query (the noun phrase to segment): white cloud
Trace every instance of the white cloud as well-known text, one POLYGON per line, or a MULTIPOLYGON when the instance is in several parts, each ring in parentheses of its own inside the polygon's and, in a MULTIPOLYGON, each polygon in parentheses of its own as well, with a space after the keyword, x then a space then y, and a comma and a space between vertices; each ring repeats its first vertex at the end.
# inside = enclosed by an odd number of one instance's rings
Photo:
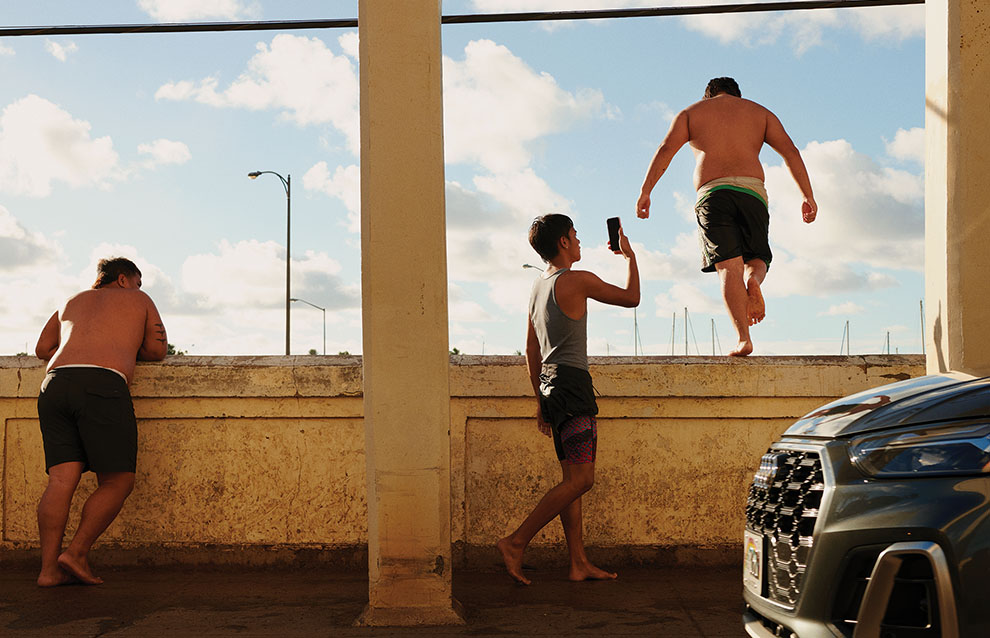
POLYGON ((830 306, 827 310, 819 313, 819 316, 844 316, 860 314, 864 311, 863 307, 853 302, 846 302, 844 303, 830 306))
POLYGON ((235 20, 256 17, 261 13, 257 2, 246 2, 242 0, 138 0, 138 7, 159 22, 177 22, 208 19, 218 19, 235 20))
POLYGON ((263 42, 257 44, 257 52, 248 62, 247 69, 226 89, 220 90, 218 77, 208 77, 198 82, 184 81, 166 83, 157 90, 155 97, 160 100, 192 100, 219 108, 244 108, 252 110, 272 109, 282 111, 283 115, 300 126, 330 124, 342 133, 351 152, 357 154, 360 142, 358 105, 359 89, 356 65, 348 56, 333 53, 321 39, 281 34, 273 38, 270 45, 263 42))
POLYGON ((495 201, 519 213, 522 218, 532 218, 551 212, 567 213, 571 203, 553 190, 546 181, 537 175, 533 169, 526 168, 517 172, 505 172, 488 176, 476 176, 473 181, 479 192, 490 197, 495 201))
MULTIPOLYGON (((801 195, 783 164, 766 168, 766 182, 770 197, 772 246, 791 256, 795 262, 807 262, 808 274, 815 274, 805 285, 823 293, 818 282, 843 273, 850 274, 852 265, 859 264, 870 268, 920 271, 924 263, 923 175, 882 167, 871 158, 857 151, 845 140, 809 143, 802 153, 811 178, 819 208, 818 219, 812 224, 803 224, 800 215, 801 195)), ((857 274, 862 284, 883 285, 889 281, 885 275, 873 273, 877 276, 857 274)))
POLYGON ((68 112, 51 102, 35 95, 30 95, 7 106, 0 117, 0 189, 8 193, 38 197, 50 195, 53 182, 60 181, 74 187, 91 186, 107 186, 110 180, 120 176, 117 153, 109 136, 92 139, 90 122, 74 119, 68 112))
POLYGON ((924 163, 925 149, 925 129, 920 127, 915 127, 908 130, 900 129, 896 132, 895 137, 893 141, 886 141, 886 151, 888 155, 896 159, 904 161, 912 161, 920 163, 924 163))
POLYGON ((717 292, 706 292, 699 287, 690 284, 678 283, 671 286, 667 292, 657 295, 654 300, 656 316, 661 317, 669 317, 676 313, 683 316, 683 308, 688 308, 690 313, 695 315, 702 314, 717 314, 726 312, 724 304, 720 297, 716 296, 717 292))
MULTIPOLYGON (((4 209, 0 208, 0 326, 0 353, 31 352, 46 320, 69 296, 92 285, 97 260, 111 256, 123 256, 133 260, 143 272, 143 290, 150 295, 161 312, 172 343, 194 354, 282 353, 284 345, 284 249, 273 242, 221 242, 216 252, 187 257, 179 281, 145 258, 131 245, 103 243, 93 248, 84 267, 76 271, 66 263, 60 247, 47 237, 28 231, 4 209), (14 255, 6 250, 7 240, 20 251, 14 255)), ((340 265, 324 253, 308 252, 293 259, 292 295, 327 308, 327 352, 361 352, 360 292, 357 285, 347 285, 340 277, 340 265)), ((303 353, 311 348, 322 349, 323 313, 295 303, 292 308, 292 353, 303 353)))
MULTIPOLYGON (((736 43, 753 46, 773 43, 784 37, 788 37, 792 46, 799 54, 826 41, 831 31, 851 28, 868 40, 887 39, 898 41, 914 37, 923 37, 925 26, 925 10, 923 6, 890 7, 772 12, 733 13, 687 16, 680 18, 688 28, 726 44, 736 43)), ((473 7, 480 12, 557 11, 609 9, 617 9, 644 6, 643 0, 473 0, 473 7)), ((677 6, 711 5, 710 0, 678 0, 677 6)), ((544 22, 543 27, 550 28, 566 23, 544 22)), ((746 4, 756 4, 764 0, 740 0, 746 4)))
POLYGON ((161 138, 149 143, 138 145, 138 152, 150 156, 146 166, 151 167, 162 165, 175 164, 182 164, 188 162, 191 158, 191 154, 187 145, 181 142, 161 138))
POLYGON ((551 212, 569 213, 572 202, 558 193, 533 169, 533 145, 541 139, 566 130, 580 122, 610 114, 601 92, 590 90, 570 92, 560 87, 550 74, 533 69, 507 48, 486 39, 468 43, 462 60, 444 57, 445 161, 473 165, 485 172, 474 177, 470 188, 455 182, 446 183, 448 265, 452 280, 487 286, 488 298, 504 311, 523 313, 534 270, 522 270, 522 264, 540 261, 523 239, 533 218, 551 212))
POLYGON ((771 269, 762 287, 763 292, 767 297, 804 296, 826 297, 830 295, 845 294, 852 292, 878 290, 899 285, 896 279, 886 274, 863 271, 844 263, 799 257, 790 257, 785 251, 775 249, 775 255, 771 269))
POLYGON ((537 139, 566 129, 578 122, 606 112, 605 100, 599 91, 587 89, 571 93, 562 89, 550 74, 536 72, 507 48, 488 40, 476 40, 466 45, 464 61, 444 57, 444 88, 445 156, 448 163, 475 163, 494 173, 517 172, 530 165, 532 154, 527 145, 537 139))
POLYGON ((665 102, 659 101, 652 101, 647 103, 638 105, 636 109, 639 113, 651 116, 658 115, 660 121, 667 123, 667 125, 672 122, 677 113, 677 111, 665 102))
MULTIPOLYGON (((454 282, 448 282, 448 313, 451 324, 451 333, 465 334, 469 332, 460 324, 465 323, 475 323, 496 321, 500 319, 488 312, 481 304, 471 300, 463 287, 454 282)), ((476 333, 483 335, 483 330, 476 333)))
POLYGON ((11 354, 24 351, 33 354, 35 343, 45 322, 70 294, 86 286, 83 282, 64 274, 64 256, 61 246, 54 240, 41 233, 28 230, 12 213, 0 205, 0 326, 0 354, 11 354))
POLYGON ((78 51, 78 47, 73 41, 67 41, 57 42, 53 40, 47 39, 45 41, 45 48, 51 55, 62 62, 66 62, 69 55, 78 51))
POLYGON ((338 38, 338 43, 345 54, 356 60, 359 58, 359 35, 357 31, 347 31, 338 38))
POLYGON ((6 208, 0 205, 0 271, 6 276, 17 271, 21 271, 29 267, 53 261, 60 255, 61 251, 57 244, 40 233, 28 231, 6 208))
MULTIPOLYGON (((182 290, 196 297, 198 308, 277 308, 284 304, 285 288, 285 259, 284 248, 275 242, 241 241, 234 244, 222 239, 216 253, 193 255, 187 258, 182 267, 182 290)), ((292 294, 328 309, 354 308, 360 305, 359 292, 352 286, 345 285, 339 276, 341 265, 326 254, 308 251, 301 258, 294 257, 291 264, 292 294)))
POLYGON ((11 56, 15 55, 15 50, 11 47, 4 44, 0 40, 0 56, 11 56))
MULTIPOLYGON (((530 146, 545 136, 566 130, 578 122, 609 112, 599 91, 568 92, 559 86, 551 75, 534 70, 504 47, 485 40, 468 43, 463 61, 444 57, 445 105, 445 149, 447 162, 474 164, 483 170, 468 187, 455 182, 446 183, 448 259, 452 281, 487 286, 490 299, 500 307, 517 309, 533 279, 520 268, 522 263, 535 260, 529 245, 520 241, 534 216, 553 211, 567 212, 571 202, 556 192, 530 165, 534 156, 530 146)), ((341 200, 349 211, 349 231, 358 232, 360 204, 359 166, 334 166, 318 161, 303 177, 304 187, 341 200)), ((311 92, 305 99, 329 102, 337 98, 341 114, 330 122, 340 130, 353 123, 349 139, 358 142, 357 79, 350 62, 344 56, 334 57, 320 44, 294 37, 293 45, 322 48, 327 54, 305 65, 307 83, 315 67, 346 63, 351 101, 311 92)), ((248 100, 235 101, 233 87, 220 92, 218 79, 209 78, 197 84, 190 82, 173 83, 159 88, 159 99, 192 99, 219 106, 247 105, 248 100)), ((481 305, 459 301, 451 310, 466 321, 481 321, 490 316, 481 305)), ((346 34, 338 40, 343 51, 348 56, 357 56, 357 34, 346 34)), ((264 46, 249 66, 253 71, 263 66, 257 59, 284 49, 282 40, 275 39, 269 52, 264 46)), ((310 105, 299 102, 298 113, 312 109, 310 105)))
POLYGON ((305 189, 320 191, 343 202, 348 211, 348 231, 355 233, 360 232, 360 170, 357 165, 337 166, 333 175, 330 174, 327 163, 322 160, 309 169, 303 176, 303 185, 305 189))

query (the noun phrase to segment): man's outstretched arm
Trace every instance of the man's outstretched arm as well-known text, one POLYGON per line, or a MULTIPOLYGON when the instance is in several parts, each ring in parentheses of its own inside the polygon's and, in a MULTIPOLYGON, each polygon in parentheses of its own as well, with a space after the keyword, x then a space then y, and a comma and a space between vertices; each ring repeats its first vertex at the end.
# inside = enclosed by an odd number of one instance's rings
POLYGON ((639 218, 649 218, 650 204, 650 195, 656 184, 667 169, 674 156, 683 145, 688 142, 689 138, 688 116, 686 111, 681 111, 674 119, 664 139, 654 155, 643 182, 641 193, 636 206, 636 213, 639 218))
POLYGON ((580 284, 580 293, 586 298, 593 299, 601 303, 623 307, 637 307, 640 302, 640 282, 637 261, 628 239, 620 227, 619 231, 620 239, 619 244, 620 252, 627 261, 627 285, 623 288, 605 282, 593 273, 585 271, 573 271, 574 281, 580 284))
POLYGON ((816 219, 818 207, 814 198, 809 176, 805 165, 798 149, 784 129, 778 118, 772 113, 768 112, 765 140, 783 159, 803 195, 802 212, 803 221, 810 223, 816 219))

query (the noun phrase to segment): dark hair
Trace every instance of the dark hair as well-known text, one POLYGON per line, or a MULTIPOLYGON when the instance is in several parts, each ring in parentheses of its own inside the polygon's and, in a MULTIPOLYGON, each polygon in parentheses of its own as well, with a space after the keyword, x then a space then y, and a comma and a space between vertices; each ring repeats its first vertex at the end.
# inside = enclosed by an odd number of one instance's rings
POLYGON ((529 241, 531 245, 545 262, 549 262, 559 254, 559 240, 568 235, 573 226, 573 222, 568 216, 561 214, 548 214, 534 219, 529 231, 529 241))
POLYGON ((737 97, 742 97, 741 92, 737 83, 732 77, 719 77, 709 81, 705 91, 704 98, 711 98, 721 93, 725 93, 737 97))
POLYGON ((141 272, 135 264, 128 259, 121 257, 113 257, 108 259, 101 259, 97 266, 97 279, 91 288, 96 289, 112 284, 117 281, 120 275, 124 275, 128 277, 135 276, 140 276, 141 272))

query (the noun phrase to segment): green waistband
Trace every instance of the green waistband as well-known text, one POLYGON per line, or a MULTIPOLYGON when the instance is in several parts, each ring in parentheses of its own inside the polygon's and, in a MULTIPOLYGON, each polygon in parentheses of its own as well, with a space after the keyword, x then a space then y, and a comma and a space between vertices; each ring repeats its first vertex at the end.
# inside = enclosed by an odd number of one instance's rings
POLYGON ((713 187, 704 193, 704 195, 697 201, 696 205, 699 205, 705 201, 713 192, 721 190, 730 190, 747 194, 757 198, 768 208, 768 204, 762 195, 753 190, 747 188, 726 184, 722 184, 713 187))

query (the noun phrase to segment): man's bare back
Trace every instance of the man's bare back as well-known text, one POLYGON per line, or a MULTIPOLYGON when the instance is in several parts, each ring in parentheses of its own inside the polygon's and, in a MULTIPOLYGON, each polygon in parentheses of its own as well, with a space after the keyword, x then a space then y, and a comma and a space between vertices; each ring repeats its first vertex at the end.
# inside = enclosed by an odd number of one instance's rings
POLYGON ((48 369, 70 365, 91 365, 114 369, 124 374, 130 383, 137 360, 161 360, 167 350, 167 337, 162 320, 151 298, 139 289, 140 278, 134 288, 113 286, 83 291, 70 298, 61 310, 52 315, 45 327, 38 345, 38 357, 49 360, 48 369))
POLYGON ((771 127, 770 120, 777 120, 771 112, 757 103, 725 94, 697 102, 684 110, 688 131, 688 141, 694 152, 696 160, 694 183, 696 189, 704 184, 721 177, 740 176, 764 179, 764 173, 759 154, 771 127))

